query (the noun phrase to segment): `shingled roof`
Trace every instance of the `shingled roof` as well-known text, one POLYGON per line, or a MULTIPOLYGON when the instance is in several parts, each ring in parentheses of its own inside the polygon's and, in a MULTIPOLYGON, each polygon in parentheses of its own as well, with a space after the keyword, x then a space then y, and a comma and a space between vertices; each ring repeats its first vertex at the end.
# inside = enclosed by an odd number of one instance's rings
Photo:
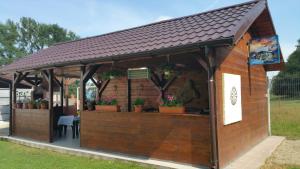
POLYGON ((11 64, 4 67, 1 71, 5 71, 26 70, 74 64, 85 63, 97 60, 99 61, 111 59, 115 57, 121 58, 126 55, 140 54, 151 51, 157 51, 164 49, 194 45, 204 44, 208 42, 218 42, 226 40, 231 43, 236 43, 247 30, 255 20, 266 8, 266 1, 262 0, 258 0, 249 2, 210 11, 169 20, 154 23, 138 27, 92 37, 85 38, 74 41, 56 44, 24 58, 18 60, 11 64))

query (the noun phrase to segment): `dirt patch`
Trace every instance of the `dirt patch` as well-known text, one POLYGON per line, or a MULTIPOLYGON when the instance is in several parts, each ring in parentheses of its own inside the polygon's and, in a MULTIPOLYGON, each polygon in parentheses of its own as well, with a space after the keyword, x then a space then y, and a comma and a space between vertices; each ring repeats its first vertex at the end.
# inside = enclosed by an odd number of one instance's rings
POLYGON ((300 140, 285 140, 274 152, 270 158, 269 157, 265 164, 265 165, 260 168, 263 169, 300 169, 300 140))
POLYGON ((285 164, 300 165, 300 140, 285 140, 276 150, 273 154, 273 161, 276 163, 281 164, 285 164))

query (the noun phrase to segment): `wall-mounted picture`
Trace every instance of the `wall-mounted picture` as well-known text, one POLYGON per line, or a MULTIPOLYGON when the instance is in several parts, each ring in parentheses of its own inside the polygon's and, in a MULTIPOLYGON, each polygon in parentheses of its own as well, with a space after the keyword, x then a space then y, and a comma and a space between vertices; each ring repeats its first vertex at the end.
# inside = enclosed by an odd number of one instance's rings
POLYGON ((249 44, 249 61, 250 65, 265 64, 269 64, 280 63, 280 49, 278 40, 278 36, 273 36, 269 37, 252 39, 249 44))
POLYGON ((223 76, 223 111, 224 125, 226 125, 234 123, 242 120, 242 116, 241 89, 241 76, 239 75, 224 73, 223 76))

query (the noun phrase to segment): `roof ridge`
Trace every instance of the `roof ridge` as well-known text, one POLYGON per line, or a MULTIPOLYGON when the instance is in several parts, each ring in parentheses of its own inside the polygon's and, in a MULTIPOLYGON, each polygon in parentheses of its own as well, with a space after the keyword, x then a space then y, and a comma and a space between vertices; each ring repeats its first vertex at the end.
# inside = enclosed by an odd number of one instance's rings
MULTIPOLYGON (((178 20, 186 18, 195 16, 209 13, 221 10, 225 10, 226 9, 235 7, 239 6, 253 3, 261 1, 266 1, 264 0, 254 0, 246 2, 245 2, 228 6, 222 7, 219 8, 206 11, 194 14, 183 16, 171 19, 160 21, 154 22, 139 26, 123 29, 115 31, 102 34, 78 39, 77 40, 61 42, 53 44, 52 46, 55 46, 69 43, 81 41, 83 40, 95 38, 105 36, 112 34, 118 33, 130 30, 141 28, 148 26, 153 25, 164 23, 178 20)), ((47 47, 50 48, 51 46, 47 47)))

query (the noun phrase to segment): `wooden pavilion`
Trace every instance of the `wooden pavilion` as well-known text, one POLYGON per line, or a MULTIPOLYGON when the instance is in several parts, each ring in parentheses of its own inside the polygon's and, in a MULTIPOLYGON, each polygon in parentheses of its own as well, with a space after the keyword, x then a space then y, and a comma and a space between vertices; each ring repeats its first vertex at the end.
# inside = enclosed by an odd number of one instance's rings
POLYGON ((35 85, 43 83, 45 91, 44 96, 49 99, 49 108, 44 110, 38 109, 13 109, 11 135, 50 142, 54 139, 54 124, 55 112, 53 102, 53 90, 61 90, 61 107, 63 106, 64 84, 64 78, 80 78, 80 147, 126 154, 214 168, 222 168, 268 136, 267 83, 266 72, 281 69, 284 61, 278 64, 250 66, 248 62, 248 42, 253 38, 266 37, 276 35, 266 0, 257 0, 240 4, 193 15, 168 20, 97 36, 57 44, 26 57, 2 68, 1 73, 9 74, 13 77, 12 90, 12 103, 16 104, 16 86, 23 80, 35 85), (241 98, 241 105, 242 117, 239 121, 228 124, 224 124, 224 74, 238 75, 240 79, 241 93, 235 98, 241 98), (121 112, 88 111, 86 107, 86 85, 87 81, 92 81, 97 88, 97 99, 113 96, 117 99, 121 112), (175 95, 183 98, 186 113, 182 114, 163 113, 157 112, 160 100, 168 95, 175 95), (149 76, 140 79, 128 78, 127 74, 113 79, 104 80, 100 77, 105 72, 115 70, 126 72, 133 68, 147 68, 149 76), (132 101, 140 97, 145 100, 144 112, 138 113, 132 112, 132 101), (162 65, 171 65, 173 73, 167 79, 165 74, 161 72, 162 65))

